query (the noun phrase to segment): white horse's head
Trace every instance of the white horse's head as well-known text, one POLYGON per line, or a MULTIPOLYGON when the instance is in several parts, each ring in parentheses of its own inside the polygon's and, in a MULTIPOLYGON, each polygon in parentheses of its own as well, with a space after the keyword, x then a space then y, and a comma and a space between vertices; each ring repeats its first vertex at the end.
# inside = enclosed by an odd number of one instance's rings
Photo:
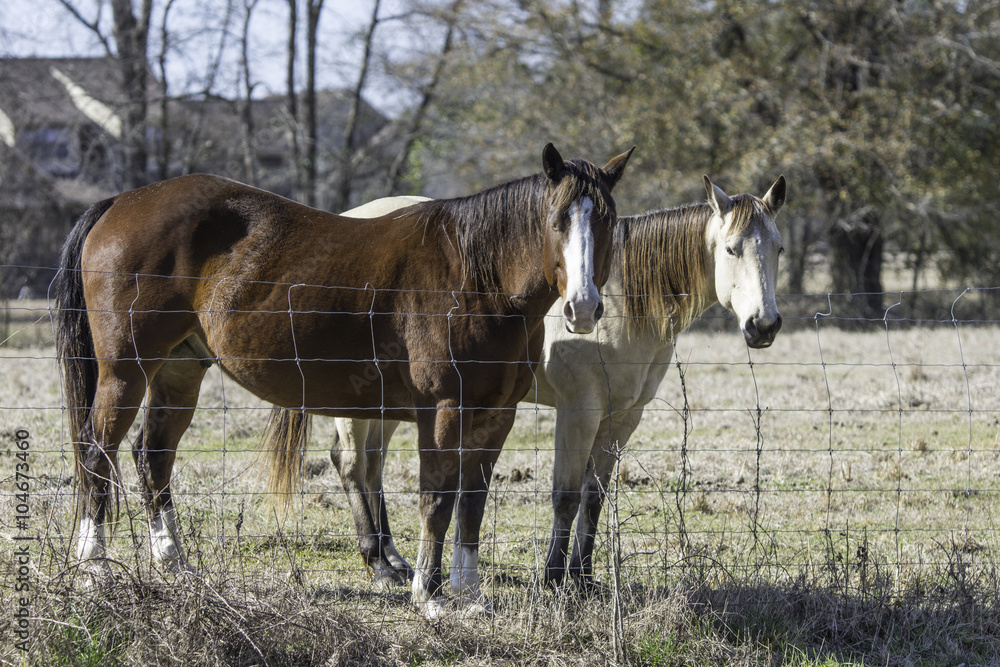
POLYGON ((775 300, 775 284, 779 256, 783 249, 774 218, 784 203, 786 187, 785 178, 781 175, 762 198, 744 194, 730 198, 705 175, 704 180, 709 204, 714 211, 707 228, 707 243, 714 266, 715 285, 718 301, 725 307, 735 312, 747 344, 751 347, 762 348, 769 347, 783 324, 775 300))

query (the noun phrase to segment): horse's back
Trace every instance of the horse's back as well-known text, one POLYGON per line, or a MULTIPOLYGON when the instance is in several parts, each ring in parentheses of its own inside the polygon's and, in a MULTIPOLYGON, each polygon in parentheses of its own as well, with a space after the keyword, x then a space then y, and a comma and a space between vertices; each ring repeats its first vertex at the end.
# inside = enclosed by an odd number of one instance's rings
POLYGON ((103 271, 154 276, 172 275, 194 277, 203 275, 203 265, 216 255, 232 253, 234 248, 248 237, 255 234, 266 234, 271 230, 258 228, 265 225, 277 210, 293 208, 294 202, 222 177, 198 174, 171 179, 120 194, 91 231, 85 245, 82 269, 89 271, 103 271))

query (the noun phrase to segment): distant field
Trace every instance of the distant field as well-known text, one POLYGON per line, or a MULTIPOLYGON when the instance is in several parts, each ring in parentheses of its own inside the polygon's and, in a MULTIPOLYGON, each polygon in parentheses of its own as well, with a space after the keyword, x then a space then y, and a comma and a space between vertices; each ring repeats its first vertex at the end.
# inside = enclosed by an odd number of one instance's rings
MULTIPOLYGON (((524 402, 498 465, 484 527, 481 570, 498 612, 496 619, 462 619, 432 631, 409 605, 407 590, 373 591, 356 552, 356 537, 337 476, 326 453, 333 421, 315 420, 301 494, 281 522, 262 498, 255 448, 269 407, 212 369, 204 385, 198 413, 180 448, 173 486, 187 548, 200 576, 181 583, 149 569, 143 516, 127 443, 118 457, 126 490, 111 556, 120 562, 123 590, 82 593, 72 575, 71 460, 44 302, 12 307, 0 356, 0 489, 0 517, 14 516, 14 432, 27 430, 31 444, 33 558, 37 598, 34 649, 41 665, 56 654, 91 651, 123 664, 142 664, 157 641, 188 651, 187 664, 352 664, 352 646, 375 645, 380 664, 599 664, 616 661, 637 664, 843 664, 982 663, 1000 656, 997 622, 1000 471, 1000 327, 951 323, 849 332, 822 324, 781 333, 772 349, 748 352, 732 322, 720 322, 718 331, 688 332, 678 342, 676 360, 623 456, 602 522, 595 570, 605 589, 596 600, 546 590, 538 584, 551 524, 552 409, 524 402), (229 663, 198 640, 215 622, 231 647, 229 663), (130 631, 125 616, 146 618, 130 631)), ((384 477, 398 549, 412 562, 418 547, 416 452, 413 426, 404 426, 393 441, 384 477)), ((4 609, 12 609, 15 565, 7 573, 2 554, 4 609)), ((20 661, 10 648, 2 648, 0 660, 20 661)), ((4 519, 0 531, 12 538, 16 527, 4 519)))

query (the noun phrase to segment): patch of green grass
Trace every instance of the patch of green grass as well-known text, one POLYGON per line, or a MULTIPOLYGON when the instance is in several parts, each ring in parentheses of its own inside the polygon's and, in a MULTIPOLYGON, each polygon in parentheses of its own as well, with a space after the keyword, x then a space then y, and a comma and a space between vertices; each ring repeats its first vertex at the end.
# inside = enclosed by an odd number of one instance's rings
POLYGON ((115 629, 105 631, 100 620, 94 618, 85 623, 76 618, 65 624, 59 624, 60 632, 55 633, 47 647, 46 656, 37 664, 55 667, 112 667, 121 664, 120 656, 126 644, 126 637, 115 629))
POLYGON ((686 659, 693 651, 686 641, 672 633, 656 631, 645 635, 637 639, 635 647, 631 655, 631 663, 643 667, 670 667, 686 664, 686 659))

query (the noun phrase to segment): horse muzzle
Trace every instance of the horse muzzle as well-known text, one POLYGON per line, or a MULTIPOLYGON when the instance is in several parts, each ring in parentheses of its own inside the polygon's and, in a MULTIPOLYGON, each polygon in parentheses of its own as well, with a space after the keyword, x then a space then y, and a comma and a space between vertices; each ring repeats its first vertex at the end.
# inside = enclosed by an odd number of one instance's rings
POLYGON ((564 320, 567 331, 577 334, 587 334, 592 332, 595 328, 604 311, 603 301, 598 297, 576 300, 566 299, 563 310, 564 320))
POLYGON ((773 342, 782 325, 782 318, 780 314, 776 314, 773 319, 768 319, 753 317, 746 320, 743 324, 742 328, 746 343, 749 347, 757 349, 766 348, 770 346, 773 342))

